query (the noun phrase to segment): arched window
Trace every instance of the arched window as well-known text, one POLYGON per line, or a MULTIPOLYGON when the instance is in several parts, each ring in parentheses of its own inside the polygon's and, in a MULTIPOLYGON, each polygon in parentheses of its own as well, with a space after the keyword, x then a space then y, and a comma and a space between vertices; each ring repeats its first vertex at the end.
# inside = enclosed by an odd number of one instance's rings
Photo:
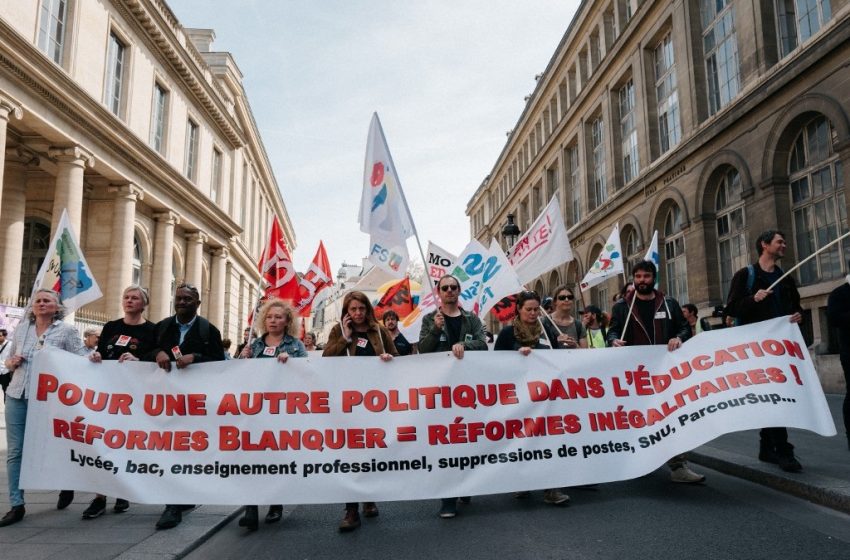
POLYGON ((133 247, 132 272, 132 283, 139 285, 142 283, 142 275, 141 271, 142 267, 142 256, 141 245, 137 236, 134 234, 133 247))
POLYGON ((715 200, 716 223, 718 247, 719 273, 721 288, 721 297, 725 300, 728 292, 731 279, 735 272, 748 264, 748 252, 747 248, 745 210, 742 195, 742 187, 738 171, 730 166, 723 174, 719 183, 715 200))
POLYGON ((681 303, 688 303, 687 271, 684 233, 682 232, 681 211, 678 205, 673 205, 668 211, 665 219, 664 230, 665 256, 665 273, 664 278, 667 288, 666 293, 681 303))
POLYGON ((633 265, 643 259, 643 255, 639 253, 640 250, 638 240, 638 236, 637 232, 634 228, 630 228, 627 234, 626 241, 624 247, 626 258, 625 266, 626 270, 626 276, 631 277, 633 265))
POLYGON ((50 226, 48 222, 37 218, 25 218, 22 256, 22 262, 19 289, 19 296, 29 297, 32 291, 36 277, 46 255, 50 242, 50 226))
MULTIPOLYGON (((789 158, 789 173, 795 247, 800 260, 813 253, 848 230, 842 170, 842 164, 834 150, 835 132, 830 123, 824 116, 818 116, 805 125, 794 141, 789 158)), ((799 270, 799 280, 802 286, 842 276, 843 264, 850 255, 850 243, 844 241, 801 266, 799 270)))

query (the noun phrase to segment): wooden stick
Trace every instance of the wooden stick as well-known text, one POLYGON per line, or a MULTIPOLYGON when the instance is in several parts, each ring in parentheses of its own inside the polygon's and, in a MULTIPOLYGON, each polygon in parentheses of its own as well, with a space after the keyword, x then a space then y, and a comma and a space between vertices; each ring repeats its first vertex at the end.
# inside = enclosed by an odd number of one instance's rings
POLYGON ((620 341, 624 341, 626 331, 630 320, 637 295, 636 291, 635 291, 633 299, 630 305, 628 314, 621 334, 620 341))
POLYGON ((810 260, 833 245, 850 236, 850 231, 824 246, 817 251, 796 264, 796 265, 786 272, 778 279, 770 285, 767 289, 769 291, 779 284, 782 280, 810 260))

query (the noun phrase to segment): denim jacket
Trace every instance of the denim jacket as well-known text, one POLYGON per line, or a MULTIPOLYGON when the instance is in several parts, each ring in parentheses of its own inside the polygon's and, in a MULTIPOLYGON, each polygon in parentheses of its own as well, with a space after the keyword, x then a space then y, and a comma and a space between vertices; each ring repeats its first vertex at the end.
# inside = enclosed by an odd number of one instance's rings
POLYGON ((275 357, 284 352, 293 357, 307 357, 308 355, 304 344, 299 340, 289 335, 285 335, 280 344, 276 347, 274 356, 265 355, 264 352, 266 348, 265 339, 265 334, 261 337, 255 338, 251 344, 251 358, 258 358, 275 357))

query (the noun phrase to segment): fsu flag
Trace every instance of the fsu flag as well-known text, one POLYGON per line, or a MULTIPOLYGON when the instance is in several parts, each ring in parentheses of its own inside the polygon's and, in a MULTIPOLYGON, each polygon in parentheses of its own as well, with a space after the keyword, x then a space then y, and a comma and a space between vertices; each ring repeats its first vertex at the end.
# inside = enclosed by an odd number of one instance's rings
POLYGON ((411 236, 415 234, 415 228, 383 132, 379 118, 375 112, 372 117, 367 145, 359 220, 361 231, 370 235, 369 259, 377 266, 394 277, 401 278, 406 274, 409 258, 406 241, 411 236))
POLYGON ((401 320, 413 312, 415 306, 412 298, 409 277, 405 277, 400 281, 389 288, 374 309, 376 319, 380 320, 385 312, 389 310, 395 311, 401 320))
POLYGON ((333 285, 330 266, 326 252, 321 240, 319 246, 313 260, 306 273, 299 278, 299 296, 297 301, 295 307, 301 317, 308 317, 311 312, 312 305, 317 294, 326 287, 333 285))
POLYGON ((63 304, 69 313, 101 297, 102 293, 90 269, 76 240, 77 239, 69 220, 67 210, 63 210, 58 226, 37 276, 33 286, 33 296, 38 289, 50 289, 59 293, 63 304))
POLYGON ((275 216, 270 234, 269 240, 263 253, 259 265, 260 272, 267 285, 264 291, 264 299, 271 297, 277 297, 285 300, 296 301, 299 295, 299 287, 293 263, 284 238, 277 217, 275 216))

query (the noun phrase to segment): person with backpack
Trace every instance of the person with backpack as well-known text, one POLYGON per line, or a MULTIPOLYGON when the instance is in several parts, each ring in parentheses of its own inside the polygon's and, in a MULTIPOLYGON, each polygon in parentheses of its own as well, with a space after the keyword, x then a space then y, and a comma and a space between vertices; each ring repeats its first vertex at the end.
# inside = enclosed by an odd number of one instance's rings
MULTIPOLYGON (((196 314, 201 302, 197 288, 192 285, 184 283, 177 286, 174 301, 175 315, 162 320, 156 326, 156 346, 147 356, 147 361, 155 361, 160 368, 167 372, 171 371, 173 362, 178 370, 187 368, 194 363, 198 363, 225 360, 222 338, 219 330, 206 319, 196 314)), ((182 520, 182 512, 193 509, 195 505, 186 505, 168 504, 156 525, 156 529, 170 529, 180 524, 182 520)))
MULTIPOLYGON (((744 325, 788 315, 791 322, 799 324, 802 320, 802 308, 800 304, 800 296, 794 281, 790 275, 786 277, 773 289, 767 289, 783 276, 783 270, 776 264, 783 258, 786 248, 785 234, 780 231, 771 229, 760 234, 756 241, 757 261, 737 271, 731 281, 726 308, 728 315, 735 317, 738 325, 744 325)), ((758 457, 761 461, 776 464, 784 471, 794 473, 802 470, 802 466, 794 455, 793 446, 789 443, 787 427, 767 427, 760 430, 760 448, 758 457)))

